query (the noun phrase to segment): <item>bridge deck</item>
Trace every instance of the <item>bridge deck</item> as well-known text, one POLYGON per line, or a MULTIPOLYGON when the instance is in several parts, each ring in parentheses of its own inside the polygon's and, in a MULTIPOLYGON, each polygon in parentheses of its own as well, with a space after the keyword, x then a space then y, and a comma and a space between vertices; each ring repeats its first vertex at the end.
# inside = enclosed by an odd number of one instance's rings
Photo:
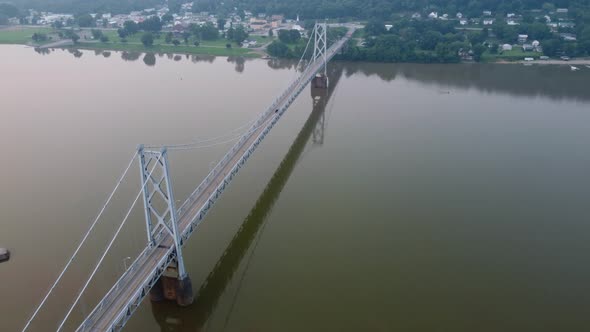
MULTIPOLYGON (((270 130, 299 94, 323 67, 324 63, 318 60, 310 65, 297 80, 292 83, 286 90, 258 120, 250 131, 246 134, 240 140, 179 209, 179 229, 182 233, 182 238, 185 242, 193 232, 224 189, 270 130)), ((157 238, 158 247, 147 247, 80 326, 76 331, 117 331, 121 330, 131 315, 138 306, 165 269, 174 257, 174 241, 168 233, 162 231, 157 238)), ((352 28, 347 35, 327 50, 327 57, 328 61, 337 53, 351 36, 354 30, 352 28)))

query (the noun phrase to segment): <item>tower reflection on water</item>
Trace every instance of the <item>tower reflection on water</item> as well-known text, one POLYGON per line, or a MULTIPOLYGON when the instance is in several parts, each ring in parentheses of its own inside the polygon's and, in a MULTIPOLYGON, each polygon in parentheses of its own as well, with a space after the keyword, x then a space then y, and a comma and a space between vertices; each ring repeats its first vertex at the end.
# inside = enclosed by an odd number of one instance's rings
POLYGON ((267 217, 276 202, 311 138, 312 146, 321 146, 324 141, 324 134, 326 123, 326 107, 338 84, 343 72, 344 67, 340 64, 331 64, 328 68, 329 85, 328 89, 311 89, 311 95, 313 99, 313 110, 308 118, 276 171, 237 232, 204 282, 195 294, 196 300, 189 308, 180 308, 169 302, 151 303, 152 312, 162 331, 201 331, 210 317, 215 310, 219 300, 232 280, 250 248, 263 229, 267 217))

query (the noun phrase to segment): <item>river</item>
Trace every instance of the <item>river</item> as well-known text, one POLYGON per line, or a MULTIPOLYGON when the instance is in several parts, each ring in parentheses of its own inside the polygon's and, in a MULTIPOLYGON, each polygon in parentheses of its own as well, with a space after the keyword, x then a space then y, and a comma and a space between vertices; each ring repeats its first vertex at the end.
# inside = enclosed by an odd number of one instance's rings
MULTIPOLYGON (((590 68, 571 71, 569 66, 534 66, 495 64, 434 65, 347 63, 330 63, 330 90, 314 97, 309 89, 302 93, 247 164, 184 248, 185 263, 197 294, 194 305, 181 309, 170 303, 152 304, 146 299, 123 330, 128 331, 544 331, 581 331, 589 329, 590 179, 590 68)), ((12 250, 12 260, 0 264, 0 331, 20 331, 90 225, 139 143, 178 143, 230 133, 256 117, 296 74, 292 62, 218 57, 83 51, 35 50, 21 46, 0 46, 0 81, 1 95, 0 147, 3 155, 0 176, 0 246, 12 250)), ((54 331, 138 192, 139 173, 136 165, 79 257, 32 326, 31 331, 54 331)), ((70 331, 80 323, 147 241, 140 203, 66 326, 70 331)), ((224 145, 170 154, 175 197, 183 201, 231 145, 224 145)))

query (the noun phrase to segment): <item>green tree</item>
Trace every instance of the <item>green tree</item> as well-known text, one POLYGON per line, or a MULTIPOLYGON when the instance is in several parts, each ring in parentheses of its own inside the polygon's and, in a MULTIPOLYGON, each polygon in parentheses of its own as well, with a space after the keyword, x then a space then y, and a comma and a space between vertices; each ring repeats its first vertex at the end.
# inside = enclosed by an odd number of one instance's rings
POLYGON ((482 56, 487 49, 488 48, 481 44, 480 44, 473 46, 473 57, 476 62, 477 62, 481 61, 482 57, 482 56))
POLYGON ((277 57, 286 57, 288 56, 290 51, 288 46, 282 42, 274 40, 267 48, 267 52, 272 56, 277 57))
POLYGON ((92 35, 95 40, 99 40, 103 35, 103 32, 100 30, 96 29, 92 29, 91 32, 92 35))
POLYGON ((296 43, 301 39, 301 35, 299 31, 294 29, 293 29, 289 31, 290 37, 290 39, 292 43, 296 43))
POLYGON ((118 34, 121 39, 125 39, 128 35, 128 31, 125 29, 121 28, 120 27, 117 31, 118 34))
POLYGON ((301 36, 298 30, 279 30, 278 35, 280 41, 286 44, 292 44, 296 43, 300 40, 301 36))
POLYGON ((109 41, 109 40, 108 36, 104 35, 103 34, 100 38, 100 41, 103 43, 105 43, 109 41))
POLYGON ((172 45, 173 43, 175 47, 176 46, 180 45, 180 41, 178 39, 174 39, 172 42, 172 45))
POLYGON ((220 19, 217 19, 217 26, 218 30, 224 30, 226 22, 226 20, 222 18, 218 18, 220 19))
POLYGON ((167 13, 168 14, 163 15, 161 19, 162 23, 167 24, 165 23, 169 23, 173 21, 173 16, 171 14, 167 13))
POLYGON ((163 25, 162 22, 159 17, 155 16, 153 16, 149 18, 138 24, 138 28, 141 30, 148 32, 156 32, 161 31, 163 25))
POLYGON ((233 36, 232 40, 239 44, 241 43, 248 38, 248 34, 242 26, 238 26, 233 33, 233 36))
POLYGON ((48 38, 46 34, 40 33, 34 33, 32 36, 32 40, 38 43, 41 42, 46 41, 48 38))
POLYGON ((58 20, 54 22, 51 25, 52 27, 56 29, 60 29, 63 28, 64 25, 62 21, 60 20, 58 20))
POLYGON ((166 32, 165 39, 165 43, 171 44, 170 43, 172 42, 173 38, 173 34, 172 32, 168 32, 167 34, 166 32))
POLYGON ((560 50, 561 50, 562 44, 561 40, 556 38, 551 38, 553 39, 544 40, 542 45, 543 47, 543 53, 548 56, 552 57, 557 56, 560 50))
POLYGON ((434 50, 439 42, 442 40, 442 35, 440 32, 436 31, 429 31, 424 34, 423 35, 419 42, 420 47, 425 50, 434 50))
POLYGON ((215 40, 219 38, 219 32, 215 26, 210 22, 209 22, 203 26, 200 30, 201 38, 204 40, 215 40))
POLYGON ((271 37, 275 36, 274 35, 274 33, 272 29, 271 28, 268 32, 268 36, 271 37))
POLYGON ((84 14, 80 15, 76 18, 78 26, 83 27, 91 27, 95 26, 95 22, 93 17, 89 14, 84 14))
POLYGON ((183 39, 186 45, 187 44, 188 46, 189 39, 191 34, 188 32, 183 32, 182 35, 183 39))
POLYGON ((133 21, 125 21, 124 24, 123 29, 125 30, 126 34, 126 36, 132 35, 138 32, 139 31, 139 27, 138 24, 133 21))
POLYGON ((365 27, 364 30, 366 36, 377 36, 386 33, 385 25, 383 21, 381 20, 373 19, 368 22, 365 27))
POLYGON ((145 32, 141 37, 141 41, 144 46, 146 47, 150 47, 152 46, 154 41, 154 37, 152 33, 150 32, 145 32))

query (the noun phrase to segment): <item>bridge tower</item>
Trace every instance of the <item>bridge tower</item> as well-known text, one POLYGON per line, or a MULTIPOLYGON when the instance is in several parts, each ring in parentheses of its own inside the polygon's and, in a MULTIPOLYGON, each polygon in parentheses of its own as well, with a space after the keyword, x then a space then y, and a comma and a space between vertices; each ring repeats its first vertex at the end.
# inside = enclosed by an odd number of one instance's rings
POLYGON ((158 244, 161 237, 166 231, 172 237, 175 257, 173 262, 166 270, 150 292, 150 300, 155 301, 162 301, 163 299, 174 300, 181 306, 189 306, 194 300, 191 280, 185 269, 182 252, 183 241, 178 227, 178 216, 174 198, 169 166, 168 156, 166 148, 156 151, 145 150, 143 145, 139 145, 138 152, 142 187, 148 246, 152 247, 158 244))
POLYGON ((316 61, 323 61, 323 73, 318 73, 312 81, 312 88, 318 88, 325 89, 328 87, 327 64, 327 51, 328 47, 327 42, 327 23, 316 23, 313 31, 314 37, 314 50, 312 60, 312 64, 316 61))

